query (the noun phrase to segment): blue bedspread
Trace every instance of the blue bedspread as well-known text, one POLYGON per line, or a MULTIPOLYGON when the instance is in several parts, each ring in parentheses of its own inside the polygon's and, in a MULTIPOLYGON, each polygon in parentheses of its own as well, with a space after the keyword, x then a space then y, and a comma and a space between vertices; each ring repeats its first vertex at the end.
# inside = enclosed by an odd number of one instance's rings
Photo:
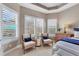
POLYGON ((66 37, 61 40, 62 41, 68 42, 74 44, 79 44, 79 39, 76 38, 72 38, 66 37))

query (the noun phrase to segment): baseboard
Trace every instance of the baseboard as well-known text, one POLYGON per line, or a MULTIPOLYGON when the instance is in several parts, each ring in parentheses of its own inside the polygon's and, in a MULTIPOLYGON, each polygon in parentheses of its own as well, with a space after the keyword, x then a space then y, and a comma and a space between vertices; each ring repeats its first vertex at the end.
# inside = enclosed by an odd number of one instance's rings
POLYGON ((20 45, 18 45, 15 47, 4 53, 3 54, 4 56, 11 52, 12 51, 16 49, 21 47, 21 43, 20 45))

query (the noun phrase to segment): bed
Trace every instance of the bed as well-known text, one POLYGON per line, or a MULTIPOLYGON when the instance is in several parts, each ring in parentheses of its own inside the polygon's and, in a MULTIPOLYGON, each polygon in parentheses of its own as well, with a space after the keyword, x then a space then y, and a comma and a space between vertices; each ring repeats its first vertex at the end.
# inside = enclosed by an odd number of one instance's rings
POLYGON ((79 45, 73 44, 68 42, 62 41, 60 41, 56 43, 53 47, 53 55, 60 56, 79 56, 79 45))

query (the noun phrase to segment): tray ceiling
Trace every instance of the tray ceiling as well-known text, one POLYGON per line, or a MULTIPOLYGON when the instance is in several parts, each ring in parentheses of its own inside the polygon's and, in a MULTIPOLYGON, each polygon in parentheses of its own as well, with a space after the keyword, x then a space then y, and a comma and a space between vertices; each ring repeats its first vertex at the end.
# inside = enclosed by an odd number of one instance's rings
POLYGON ((58 13, 63 11, 74 6, 78 4, 79 3, 19 3, 20 5, 26 8, 28 8, 39 12, 47 14, 50 13, 58 13))

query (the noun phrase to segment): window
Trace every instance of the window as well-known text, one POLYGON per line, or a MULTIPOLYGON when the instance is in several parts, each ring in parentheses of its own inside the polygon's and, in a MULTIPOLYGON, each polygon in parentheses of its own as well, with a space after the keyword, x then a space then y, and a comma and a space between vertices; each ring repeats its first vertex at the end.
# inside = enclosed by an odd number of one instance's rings
POLYGON ((38 34, 43 32, 43 23, 44 25, 43 20, 42 18, 36 18, 35 23, 35 34, 38 34))
POLYGON ((34 21, 35 19, 34 18, 30 16, 26 16, 25 19, 25 33, 29 33, 34 34, 34 21))
POLYGON ((41 18, 30 16, 25 16, 25 33, 38 34, 43 32, 43 19, 41 18))
POLYGON ((48 33, 51 34, 55 34, 57 30, 57 20, 55 19, 48 19, 48 33))
POLYGON ((17 32, 17 27, 16 29, 17 22, 16 24, 17 20, 17 16, 16 12, 9 8, 3 5, 1 5, 0 9, 1 7, 0 13, 1 11, 0 16, 1 14, 0 23, 0 28, 1 34, 0 35, 1 37, 5 37, 9 38, 10 37, 16 37, 17 35, 16 36, 17 32))

